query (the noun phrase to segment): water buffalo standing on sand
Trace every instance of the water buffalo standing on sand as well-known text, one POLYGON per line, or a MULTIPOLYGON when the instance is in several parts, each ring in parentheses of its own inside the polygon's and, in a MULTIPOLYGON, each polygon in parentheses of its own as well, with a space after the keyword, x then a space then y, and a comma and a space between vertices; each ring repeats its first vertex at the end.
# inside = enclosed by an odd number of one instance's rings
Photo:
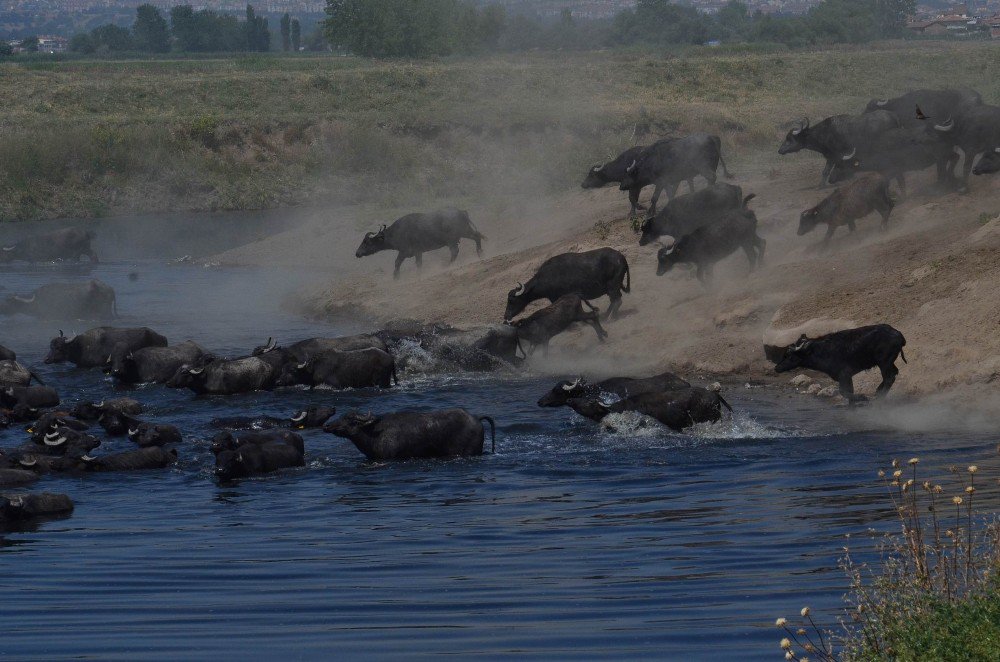
POLYGON ((954 183, 952 172, 958 158, 952 145, 939 137, 930 127, 919 126, 912 128, 902 128, 886 130, 871 143, 858 143, 835 164, 829 176, 830 183, 834 184, 844 181, 860 172, 878 172, 890 180, 895 179, 902 193, 906 192, 905 173, 923 170, 933 165, 937 170, 938 184, 950 186, 954 183))
MULTIPOLYGON (((618 184, 626 177, 626 170, 632 163, 636 161, 647 148, 646 146, 635 146, 623 152, 613 159, 605 163, 596 165, 591 168, 581 185, 582 189, 591 189, 600 188, 610 184, 618 184)), ((633 214, 638 210, 644 210, 645 206, 639 204, 638 200, 642 186, 633 186, 629 191, 629 199, 631 206, 631 210, 633 214)))
MULTIPOLYGON (((968 106, 953 118, 943 123, 936 123, 933 128, 946 143, 961 149, 964 155, 962 181, 962 186, 967 188, 969 175, 973 168, 973 164, 977 155, 993 153, 1000 143, 1000 107, 989 105, 968 106)), ((956 159, 953 164, 958 165, 956 159)))
POLYGON ((41 286, 27 296, 11 295, 0 302, 0 314, 6 315, 23 314, 44 319, 79 320, 101 320, 117 318, 115 290, 99 280, 93 279, 83 283, 52 283, 41 286))
POLYGON ((797 127, 790 130, 777 152, 782 155, 793 153, 804 149, 817 152, 825 158, 825 165, 821 175, 820 186, 825 185, 831 171, 841 157, 852 149, 854 145, 870 143, 886 130, 900 127, 900 119, 893 113, 886 110, 877 110, 857 116, 844 114, 826 118, 815 125, 810 125, 808 118, 804 118, 797 127))
POLYGON ((69 361, 81 368, 103 367, 107 365, 115 348, 122 344, 133 352, 145 347, 165 347, 169 344, 165 337, 146 327, 132 328, 98 327, 67 339, 61 330, 59 337, 50 340, 50 352, 45 359, 46 364, 57 363, 69 361))
POLYGON ((34 263, 61 260, 79 260, 83 256, 87 256, 92 264, 98 261, 90 245, 95 236, 93 232, 77 228, 67 228, 49 233, 23 239, 12 245, 0 247, 0 263, 19 261, 34 263))
POLYGON ((687 381, 670 372, 665 372, 655 376, 643 378, 615 377, 591 384, 581 377, 573 381, 564 380, 558 383, 537 402, 539 407, 552 407, 565 406, 570 399, 597 399, 603 394, 610 394, 623 398, 649 392, 668 391, 681 389, 691 386, 687 381))
POLYGON ((876 397, 884 396, 892 386, 899 371, 894 364, 898 356, 906 363, 906 358, 903 349, 906 343, 904 335, 890 325, 880 324, 832 333, 815 339, 809 339, 804 335, 793 345, 786 350, 782 359, 776 364, 775 372, 780 373, 798 369, 814 370, 826 374, 838 382, 840 393, 852 403, 865 398, 854 394, 853 375, 875 367, 881 370, 882 380, 876 391, 876 397))
POLYGON ((405 259, 413 257, 418 268, 422 266, 422 253, 448 246, 451 252, 451 263, 457 258, 459 241, 463 238, 472 239, 476 244, 477 256, 482 254, 481 242, 486 238, 475 227, 470 220, 467 212, 456 209, 446 209, 430 213, 416 213, 405 216, 392 223, 388 228, 384 224, 379 231, 367 233, 356 252, 356 257, 361 258, 385 250, 396 250, 398 253, 395 261, 394 278, 398 278, 400 266, 405 259))
POLYGON ((704 189, 672 198, 654 217, 648 219, 642 224, 639 245, 643 246, 651 243, 664 235, 673 237, 675 241, 699 228, 712 222, 725 212, 745 206, 752 195, 744 199, 741 187, 723 183, 715 183, 704 189))
POLYGON ((542 346, 543 353, 547 353, 549 344, 552 338, 561 333, 577 322, 587 323, 594 329, 600 342, 604 342, 607 334, 601 326, 598 309, 575 293, 561 296, 553 303, 521 319, 510 323, 517 329, 518 339, 530 343, 532 353, 537 346, 542 346))
POLYGON ((492 429, 492 448, 495 452, 495 422, 488 416, 475 416, 462 409, 449 409, 427 412, 399 412, 376 417, 370 414, 362 415, 356 412, 349 413, 324 425, 324 431, 348 439, 370 460, 376 461, 482 455, 485 437, 483 421, 488 422, 492 429))
POLYGON ((613 248, 602 248, 581 253, 564 253, 548 259, 538 269, 533 277, 524 285, 520 284, 509 292, 504 318, 507 322, 520 313, 534 300, 545 299, 554 302, 566 294, 578 294, 581 298, 590 300, 607 295, 611 301, 605 317, 615 316, 620 306, 622 292, 630 293, 630 276, 628 263, 624 255, 613 248))
POLYGON ((890 99, 870 100, 864 112, 868 114, 880 111, 888 111, 894 113, 899 119, 903 127, 919 127, 926 118, 939 123, 955 116, 965 108, 982 104, 981 94, 972 89, 918 89, 890 99), (922 110, 923 118, 918 118, 915 111, 918 107, 922 110))
POLYGON ((814 207, 801 212, 797 234, 801 236, 810 232, 820 223, 827 223, 827 231, 823 241, 824 246, 828 245, 831 238, 838 227, 846 225, 850 233, 856 230, 855 222, 876 210, 882 216, 882 228, 886 229, 894 203, 888 192, 889 181, 879 173, 867 173, 839 188, 814 207))

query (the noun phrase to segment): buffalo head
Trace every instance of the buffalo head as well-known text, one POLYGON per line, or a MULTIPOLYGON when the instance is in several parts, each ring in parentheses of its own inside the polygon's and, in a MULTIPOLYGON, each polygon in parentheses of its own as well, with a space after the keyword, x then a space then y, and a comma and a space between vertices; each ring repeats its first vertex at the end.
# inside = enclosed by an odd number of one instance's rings
POLYGON ((287 362, 282 365, 276 385, 282 387, 301 385, 313 386, 313 359, 311 358, 301 363, 294 360, 287 362))
POLYGON ((69 345, 72 340, 66 338, 61 329, 58 337, 54 338, 50 341, 50 349, 48 354, 44 360, 45 364, 60 363, 70 360, 69 349, 69 345))
POLYGON ((242 477, 247 476, 250 472, 248 469, 246 460, 244 456, 244 452, 253 452, 253 448, 238 448, 230 450, 223 450, 216 455, 216 466, 214 472, 217 479, 221 482, 227 482, 242 477))
POLYGON ((508 295, 507 304, 504 315, 504 320, 509 321, 522 312, 532 300, 527 293, 527 289, 522 283, 518 282, 516 287, 509 291, 508 295))
POLYGON ((188 388, 193 390, 198 388, 204 386, 207 378, 204 366, 198 367, 194 367, 190 365, 182 365, 166 383, 166 387, 171 388, 188 388))
POLYGON ((277 348, 276 342, 270 337, 265 345, 254 347, 250 355, 255 356, 259 356, 274 350, 277 348))
POLYGON ((620 183, 620 190, 627 191, 639 184, 638 172, 640 164, 639 164, 638 160, 633 160, 631 164, 627 167, 620 183))
POLYGON ((683 262, 681 254, 681 247, 678 242, 670 246, 662 246, 659 250, 657 256, 658 263, 656 275, 661 276, 670 271, 679 263, 683 262))
POLYGON ((564 380, 560 382, 549 392, 540 398, 537 404, 541 407, 555 407, 565 405, 569 399, 583 397, 585 393, 586 380, 581 377, 573 381, 564 380))
POLYGON ((779 154, 783 155, 799 151, 805 147, 810 123, 808 118, 803 118, 800 122, 798 127, 789 130, 784 141, 778 150, 779 154))
POLYGON ((0 247, 0 263, 7 263, 12 261, 16 258, 17 252, 17 245, 4 246, 0 247))
POLYGON ((336 409, 332 407, 314 406, 293 414, 290 418, 293 428, 298 429, 302 429, 320 427, 336 413, 336 409))
POLYGON ((356 252, 356 257, 359 258, 372 255, 380 251, 389 249, 386 237, 386 226, 382 225, 378 232, 369 232, 365 234, 360 246, 356 252))
POLYGON ((583 189, 601 188, 611 182, 604 170, 605 164, 602 163, 594 166, 589 170, 581 185, 583 189))
POLYGON ((807 360, 811 352, 812 342, 803 334, 796 343, 787 348, 783 357, 777 364, 775 368, 775 373, 782 373, 796 369, 803 365, 807 360))
POLYGON ((819 206, 803 211, 800 215, 800 221, 797 233, 798 236, 802 236, 812 231, 818 223, 822 221, 820 208, 819 206))
POLYGON ((841 157, 839 161, 835 163, 829 174, 829 183, 836 183, 847 180, 862 169, 863 165, 861 160, 857 154, 857 149, 855 146, 850 152, 841 157))
POLYGON ((976 175, 982 175, 1000 172, 1000 147, 997 147, 992 151, 985 153, 977 163, 972 171, 976 175))
POLYGON ((379 419, 370 412, 366 414, 362 414, 356 411, 352 411, 335 420, 329 421, 323 425, 324 432, 330 433, 341 437, 350 438, 363 433, 368 428, 377 423, 379 419))

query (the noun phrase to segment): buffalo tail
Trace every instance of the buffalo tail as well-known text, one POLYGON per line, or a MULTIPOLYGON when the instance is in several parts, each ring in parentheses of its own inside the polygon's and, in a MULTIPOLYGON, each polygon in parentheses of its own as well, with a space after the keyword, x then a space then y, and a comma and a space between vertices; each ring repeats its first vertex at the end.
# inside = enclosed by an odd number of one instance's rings
POLYGON ((630 288, 631 284, 630 279, 630 270, 627 261, 625 263, 625 272, 624 277, 622 283, 622 291, 626 293, 630 293, 630 288))
POLYGON ((732 414, 733 413, 733 409, 730 404, 726 401, 722 395, 716 392, 716 394, 720 403, 725 406, 728 411, 732 414))
POLYGON ((495 421, 492 417, 488 416, 481 416, 476 419, 482 422, 484 421, 489 423, 491 428, 491 453, 495 454, 495 444, 496 426, 495 421))

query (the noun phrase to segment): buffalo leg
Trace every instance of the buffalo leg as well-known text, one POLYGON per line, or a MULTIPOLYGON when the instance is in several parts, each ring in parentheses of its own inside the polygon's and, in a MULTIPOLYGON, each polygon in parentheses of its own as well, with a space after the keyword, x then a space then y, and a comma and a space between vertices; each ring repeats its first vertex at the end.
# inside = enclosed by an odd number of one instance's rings
POLYGON ((642 188, 634 187, 629 190, 629 199, 631 206, 631 213, 635 214, 637 210, 644 210, 647 208, 643 205, 639 204, 638 199, 642 188))
POLYGON ((417 268, 422 268, 422 253, 418 253, 413 257, 415 257, 415 261, 417 268))
POLYGON ((901 193, 905 197, 906 195, 906 188, 905 175, 902 173, 898 173, 895 177, 901 193))
POLYGON ((755 270, 757 261, 757 255, 755 243, 749 242, 741 246, 749 261, 751 273, 755 270))
POLYGON ((609 291, 608 295, 610 300, 610 304, 606 314, 605 319, 610 319, 614 317, 616 318, 622 302, 622 297, 620 291, 609 291))
POLYGON ((608 336, 606 332, 600 324, 600 317, 598 313, 593 311, 590 311, 583 313, 580 319, 590 325, 595 331, 600 342, 604 343, 604 339, 608 336))
POLYGON ((407 258, 402 253, 398 253, 395 262, 393 278, 398 278, 399 276, 400 268, 403 262, 407 258))
POLYGON ((894 363, 879 367, 882 375, 882 383, 876 388, 876 395, 880 397, 885 395, 890 389, 894 383, 899 371, 896 367, 894 363))
POLYGON ((850 233, 851 233, 855 232, 856 228, 856 224, 854 220, 851 220, 847 222, 848 229, 850 233))
POLYGON ((450 251, 450 263, 454 263, 457 258, 459 253, 459 249, 458 244, 453 244, 448 247, 450 251))
POLYGON ((693 193, 695 190, 694 178, 687 179, 687 183, 689 187, 689 192, 693 193))
POLYGON ((829 176, 834 166, 834 162, 831 160, 827 160, 825 164, 824 168, 821 174, 821 179, 818 188, 823 188, 827 184, 829 176))
POLYGON ((482 256, 482 244, 481 246, 482 239, 482 235, 477 235, 474 239, 476 247, 477 256, 482 256))
POLYGON ((762 265, 766 248, 767 242, 762 238, 758 236, 755 236, 754 240, 757 250, 757 263, 758 267, 762 265))
POLYGON ((961 185, 961 190, 967 193, 968 187, 969 179, 974 162, 978 153, 968 150, 966 153, 962 168, 963 169, 961 185))
MULTIPOLYGON (((648 213, 649 217, 653 217, 655 214, 657 202, 663 188, 661 184, 657 183, 654 187, 654 191, 651 199, 648 213)), ((670 197, 668 194, 668 198, 670 197)))
POLYGON ((836 230, 836 226, 832 224, 828 224, 827 231, 821 244, 823 248, 826 248, 830 243, 832 237, 836 230))

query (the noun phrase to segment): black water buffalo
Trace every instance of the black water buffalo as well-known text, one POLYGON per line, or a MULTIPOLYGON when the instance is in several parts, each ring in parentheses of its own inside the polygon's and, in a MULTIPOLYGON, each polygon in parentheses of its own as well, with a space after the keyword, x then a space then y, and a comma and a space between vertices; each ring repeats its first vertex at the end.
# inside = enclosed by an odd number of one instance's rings
POLYGON ((21 469, 16 469, 0 468, 0 488, 14 488, 23 487, 32 483, 36 482, 39 478, 38 474, 29 470, 21 469))
POLYGON ((698 423, 707 422, 716 422, 721 419, 721 405, 732 411, 717 389, 708 389, 690 386, 676 390, 648 392, 629 396, 607 406, 596 399, 581 398, 568 400, 566 404, 579 414, 598 422, 611 413, 634 411, 651 417, 673 430, 680 431, 698 423))
POLYGON ((368 459, 378 461, 482 455, 485 437, 484 421, 490 424, 492 431, 492 448, 495 452, 495 421, 487 416, 475 416, 462 409, 449 409, 427 412, 397 412, 378 417, 351 412, 325 425, 324 431, 350 440, 368 459))
MULTIPOLYGON (((967 188, 969 175, 973 168, 974 161, 978 155, 992 153, 1000 146, 1000 107, 991 105, 967 106, 953 118, 942 123, 935 123, 933 129, 944 142, 962 150, 964 156, 961 184, 967 188)), ((957 165, 957 158, 953 164, 957 165)))
POLYGON ((854 394, 853 375, 875 367, 881 370, 882 380, 876 391, 877 396, 884 396, 892 386, 899 372, 894 363, 899 356, 906 362, 903 348, 906 343, 904 335, 890 325, 878 324, 833 333, 810 340, 804 334, 795 344, 788 348, 775 369, 778 374, 798 369, 814 370, 825 374, 838 382, 840 393, 852 403, 864 398, 854 394))
POLYGON ((665 372, 655 376, 644 378, 616 377, 591 384, 581 377, 573 381, 564 380, 558 383, 537 402, 539 407, 554 407, 563 406, 571 399, 597 399, 604 394, 610 394, 622 398, 651 392, 668 391, 682 389, 690 386, 689 382, 670 372, 665 372))
POLYGON ((371 348, 357 351, 328 351, 315 355, 301 363, 287 364, 278 380, 278 386, 290 386, 300 384, 312 387, 324 385, 338 389, 375 387, 388 388, 397 380, 395 362, 391 354, 380 349, 371 348))
POLYGON ((42 435, 40 442, 31 442, 22 446, 17 450, 33 454, 41 454, 53 456, 63 456, 78 457, 85 454, 101 445, 101 440, 93 435, 67 427, 57 427, 42 435))
POLYGON ((958 157, 951 145, 939 138, 929 126, 919 126, 914 128, 899 128, 885 131, 870 144, 857 144, 834 165, 829 178, 830 183, 839 183, 859 172, 872 171, 880 173, 888 179, 895 179, 904 195, 906 190, 905 173, 922 170, 936 165, 939 185, 951 185, 951 172, 958 157))
POLYGON ((115 290, 99 280, 93 279, 82 283, 52 283, 41 286, 27 296, 11 295, 0 301, 0 315, 23 314, 43 319, 76 320, 103 320, 117 317, 115 290))
POLYGON ((606 317, 611 317, 616 314, 621 304, 621 293, 630 293, 630 276, 628 263, 624 255, 613 248, 602 248, 580 253, 564 253, 548 259, 538 269, 535 274, 525 285, 519 285, 509 292, 504 318, 507 322, 520 313, 533 301, 543 299, 553 302, 567 294, 577 294, 588 301, 606 295, 611 300, 606 317))
POLYGON ((187 388, 200 395, 228 395, 271 390, 276 387, 280 372, 281 366, 265 360, 265 355, 231 360, 219 359, 198 367, 185 365, 178 369, 174 376, 165 385, 170 388, 187 388))
POLYGON ((235 448, 225 448, 217 451, 215 474, 219 481, 223 482, 245 477, 260 475, 287 468, 300 467, 305 465, 303 450, 300 437, 293 435, 298 438, 297 442, 277 438, 263 443, 247 442, 237 444, 235 448))
POLYGON ((926 119, 941 122, 955 116, 965 108, 982 104, 982 99, 979 93, 970 89, 918 89, 891 99, 871 100, 867 105, 864 112, 890 111, 898 117, 903 127, 917 127, 926 119), (923 118, 919 117, 916 112, 917 107, 921 109, 923 118))
POLYGON ((655 186, 650 205, 650 214, 655 213, 657 201, 661 192, 665 190, 668 198, 673 197, 680 182, 687 179, 690 190, 694 190, 693 177, 701 175, 712 185, 717 179, 716 170, 721 163, 724 177, 731 178, 721 154, 721 142, 719 137, 703 133, 695 133, 682 138, 661 140, 644 150, 626 169, 625 175, 620 183, 620 191, 630 191, 651 185, 655 186))
POLYGON ((712 222, 725 212, 745 206, 755 196, 751 194, 744 199, 741 187, 723 183, 716 183, 698 191, 678 196, 672 199, 653 217, 648 219, 642 224, 639 245, 646 245, 655 241, 662 236, 671 236, 676 241, 697 229, 712 222))
POLYGON ((169 424, 156 424, 140 422, 138 426, 129 428, 127 432, 129 440, 143 448, 178 443, 182 441, 181 433, 177 427, 169 424))
POLYGON ((37 385, 32 386, 10 386, 0 389, 0 405, 9 408, 24 406, 34 409, 39 409, 58 406, 60 402, 59 394, 52 387, 37 385))
POLYGON ((373 348, 385 351, 389 351, 385 341, 376 334, 360 334, 356 335, 330 338, 312 338, 299 341, 285 347, 279 347, 271 337, 265 345, 256 347, 252 351, 251 356, 259 356, 277 349, 283 349, 298 362, 303 362, 316 355, 329 351, 352 351, 373 348))
POLYGON ((804 149, 817 152, 825 158, 825 165, 821 175, 820 186, 825 185, 832 169, 840 158, 851 150, 854 145, 869 143, 886 130, 901 127, 899 118, 892 112, 885 110, 878 110, 857 116, 845 114, 828 117, 815 125, 810 125, 808 118, 804 118, 796 128, 789 130, 784 141, 777 151, 782 155, 797 152, 804 149))
POLYGON ((0 360, 5 361, 16 361, 16 353, 12 350, 0 345, 0 360))
POLYGON ((10 496, 0 496, 0 524, 7 524, 40 518, 67 515, 73 511, 74 505, 71 499, 63 494, 45 493, 10 496))
POLYGON ((0 263, 7 263, 15 261, 22 261, 32 263, 62 260, 80 260, 82 256, 87 256, 92 263, 96 263, 98 260, 90 245, 95 236, 93 232, 77 228, 67 228, 45 234, 26 238, 12 245, 0 247, 0 263))
POLYGON ((700 228, 668 247, 662 247, 658 252, 657 276, 668 272, 677 264, 686 263, 695 264, 697 278, 704 284, 708 284, 712 278, 715 263, 724 259, 741 247, 750 261, 750 270, 753 271, 763 260, 766 245, 766 241, 756 234, 757 220, 755 213, 744 208, 727 212, 714 223, 700 228))
MULTIPOLYGON (((626 177, 626 169, 634 162, 638 160, 647 147, 643 146, 635 146, 623 152, 613 159, 605 163, 596 165, 591 168, 581 185, 582 189, 591 189, 600 188, 610 184, 618 184, 626 177)), ((637 202, 642 186, 637 186, 629 189, 629 198, 632 214, 646 207, 637 202)))
POLYGON ((972 171, 974 175, 985 175, 1000 172, 1000 143, 996 147, 984 154, 972 171))
POLYGON ((4 388, 12 386, 28 386, 33 378, 40 384, 45 384, 31 370, 14 360, 0 360, 0 388, 4 388))
POLYGON ((277 428, 288 428, 299 430, 320 427, 337 412, 334 407, 314 406, 294 413, 290 416, 284 418, 266 415, 251 417, 229 417, 213 419, 210 424, 212 427, 230 430, 269 430, 277 428))
POLYGON ((98 421, 105 413, 115 412, 129 416, 135 416, 143 412, 143 405, 132 398, 119 398, 95 403, 88 401, 84 401, 77 404, 70 410, 70 415, 83 421, 98 421))
POLYGON ((85 431, 90 428, 89 424, 85 422, 74 418, 64 411, 50 411, 43 414, 27 428, 33 442, 38 443, 42 443, 45 437, 63 428, 79 432, 85 431))
POLYGON ((147 347, 165 347, 169 344, 165 337, 146 327, 134 328, 98 327, 67 339, 61 330, 59 337, 50 340, 50 350, 45 359, 46 364, 57 363, 69 361, 82 368, 102 367, 107 365, 115 348, 122 345, 132 352, 147 347))
POLYGON ((470 220, 466 211, 450 208, 429 213, 416 213, 407 215, 394 222, 387 228, 384 224, 378 232, 368 232, 356 252, 356 257, 361 258, 385 250, 396 250, 398 253, 395 261, 394 278, 398 278, 401 264, 406 258, 413 257, 418 268, 422 266, 422 253, 446 247, 450 249, 452 263, 457 257, 460 238, 468 238, 475 242, 478 256, 482 254, 481 243, 486 237, 479 232, 470 220))
POLYGON ((259 446, 277 443, 290 445, 297 450, 300 454, 304 454, 304 441, 301 435, 288 430, 266 430, 260 431, 244 431, 234 434, 230 431, 221 432, 212 438, 211 450, 215 455, 228 450, 236 450, 247 445, 255 445, 259 446))
POLYGON ((124 344, 117 345, 112 352, 109 372, 112 377, 126 384, 147 383, 165 383, 176 374, 178 369, 184 365, 197 365, 207 354, 198 344, 190 340, 180 344, 166 347, 154 346, 133 350, 124 344))
POLYGON ((135 450, 94 457, 87 455, 81 457, 81 468, 86 471, 105 472, 143 471, 164 468, 177 461, 177 450, 166 450, 158 446, 152 446, 135 450))
POLYGON ((397 368, 405 371, 409 359, 417 355, 422 369, 426 367, 422 354, 415 354, 407 350, 418 347, 432 357, 443 370, 459 369, 477 371, 485 371, 503 368, 517 362, 517 331, 507 324, 483 325, 463 329, 441 324, 426 324, 410 320, 399 320, 392 322, 375 334, 388 345, 397 360, 397 368))
POLYGON ((876 210, 881 216, 883 229, 887 226, 894 203, 888 192, 889 181, 879 173, 867 173, 837 189, 816 206, 801 213, 797 234, 801 236, 811 232, 819 223, 827 224, 827 231, 822 244, 827 245, 838 227, 846 225, 851 233, 855 231, 855 222, 876 210))
POLYGON ((531 354, 537 346, 542 346, 543 353, 547 353, 549 344, 552 338, 568 329, 577 322, 589 324, 595 331, 600 342, 604 342, 607 334, 601 326, 598 309, 576 294, 565 294, 548 306, 539 310, 524 318, 511 322, 512 326, 517 329, 518 339, 530 344, 531 354))

